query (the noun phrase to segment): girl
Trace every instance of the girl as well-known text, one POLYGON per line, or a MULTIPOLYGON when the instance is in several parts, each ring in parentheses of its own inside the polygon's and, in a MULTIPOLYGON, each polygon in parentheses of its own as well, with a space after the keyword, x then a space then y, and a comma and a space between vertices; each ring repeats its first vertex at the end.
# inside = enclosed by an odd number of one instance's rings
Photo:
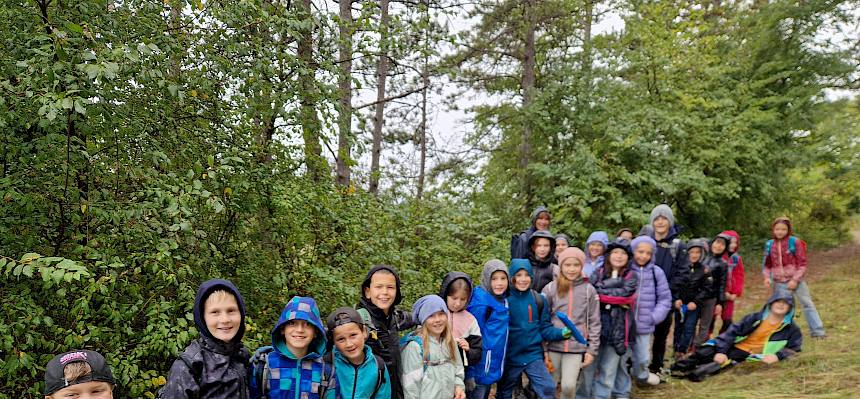
MULTIPOLYGON (((631 336, 634 331, 634 316, 632 307, 635 302, 639 279, 637 274, 628 267, 632 254, 628 241, 620 238, 607 245, 608 264, 594 272, 591 280, 600 299, 600 319, 601 323, 600 348, 596 368, 598 372, 598 380, 593 382, 593 398, 609 398, 618 378, 626 380, 621 386, 630 385, 630 377, 626 370, 623 360, 629 356, 629 350, 632 343, 631 336)), ((594 374, 595 368, 586 371, 586 380, 580 392, 581 396, 592 397, 592 393, 588 391, 592 383, 588 380, 594 374)))
POLYGON ((465 399, 464 371, 463 363, 449 324, 449 312, 444 300, 436 295, 428 295, 418 299, 413 306, 412 317, 421 324, 415 331, 404 337, 401 351, 403 373, 402 380, 404 399, 465 399))
POLYGON ((726 285, 726 298, 721 316, 722 323, 719 332, 721 334, 726 331, 732 323, 734 306, 736 300, 741 297, 744 289, 745 273, 743 259, 739 253, 740 239, 739 234, 733 230, 727 230, 721 234, 731 237, 728 250, 723 258, 726 262, 728 266, 726 285))
POLYGON ((555 244, 556 242, 555 253, 556 259, 561 253, 561 252, 570 247, 571 243, 570 237, 566 234, 560 233, 555 236, 555 244))
MULTIPOLYGON (((639 236, 632 241, 633 256, 633 268, 639 279, 635 309, 636 338, 634 343, 633 358, 633 376, 636 380, 652 385, 660 384, 660 377, 649 371, 648 367, 650 362, 649 356, 651 339, 657 325, 663 322, 670 310, 672 301, 671 294, 666 277, 662 269, 653 262, 656 251, 656 242, 653 238, 646 236, 639 236)), ((625 396, 629 396, 629 392, 625 392, 625 396)))
POLYGON ((466 308, 472 295, 472 280, 464 273, 455 271, 446 274, 440 288, 440 297, 444 298, 450 314, 450 322, 453 336, 460 350, 464 363, 464 367, 480 361, 482 352, 482 340, 481 331, 476 319, 466 308))
POLYGON ((687 264, 676 269, 670 287, 675 299, 674 304, 674 310, 675 326, 673 343, 675 360, 677 361, 689 351, 694 335, 700 309, 707 298, 712 297, 713 278, 709 270, 703 263, 707 244, 705 240, 699 239, 692 239, 687 244, 687 264))
POLYGON ((586 248, 587 254, 586 261, 583 268, 583 276, 587 281, 595 270, 603 266, 604 260, 604 255, 608 242, 608 234, 603 231, 596 231, 590 234, 586 242, 586 248))
POLYGON ((483 348, 482 357, 479 362, 471 362, 466 369, 466 380, 474 380, 476 386, 468 393, 469 399, 487 399, 489 395, 491 386, 501 378, 508 340, 508 329, 509 319, 508 304, 506 298, 509 285, 509 279, 506 265, 500 260, 494 259, 487 262, 484 266, 481 277, 481 285, 475 288, 474 293, 466 309, 476 318, 480 327, 483 348))
POLYGON ((541 291, 551 312, 553 325, 559 328, 566 327, 557 314, 562 313, 573 322, 582 335, 587 340, 587 344, 583 344, 572 338, 562 341, 551 342, 547 344, 548 355, 551 363, 555 366, 552 375, 556 384, 561 383, 561 398, 571 399, 575 396, 578 376, 581 368, 588 367, 594 360, 597 355, 601 328, 598 297, 593 287, 585 281, 582 275, 582 269, 585 262, 585 254, 579 248, 571 247, 559 254, 560 275, 541 291))

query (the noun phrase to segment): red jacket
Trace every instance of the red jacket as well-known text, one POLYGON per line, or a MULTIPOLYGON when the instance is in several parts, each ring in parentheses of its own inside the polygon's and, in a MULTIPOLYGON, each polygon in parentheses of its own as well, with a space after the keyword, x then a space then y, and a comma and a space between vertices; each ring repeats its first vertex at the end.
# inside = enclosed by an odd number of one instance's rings
POLYGON ((727 250, 724 259, 728 266, 728 271, 726 287, 726 292, 730 293, 737 296, 741 296, 744 288, 745 274, 743 259, 738 252, 740 251, 740 238, 738 233, 733 230, 723 231, 723 234, 731 236, 736 240, 738 245, 734 254, 729 255, 727 250))
POLYGON ((792 280, 798 282, 802 280, 805 275, 807 268, 806 243, 799 238, 795 238, 795 250, 793 254, 789 249, 789 240, 792 234, 791 222, 786 218, 779 218, 774 221, 773 225, 780 223, 784 223, 789 226, 788 233, 783 239, 778 239, 774 238, 769 254, 765 253, 763 272, 766 278, 772 278, 774 282, 781 283, 786 283, 792 280))

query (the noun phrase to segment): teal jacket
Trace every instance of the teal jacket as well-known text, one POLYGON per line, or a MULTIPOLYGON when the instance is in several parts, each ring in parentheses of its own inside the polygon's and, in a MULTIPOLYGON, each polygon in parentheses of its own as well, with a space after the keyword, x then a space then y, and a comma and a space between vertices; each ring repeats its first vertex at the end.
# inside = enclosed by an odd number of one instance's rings
POLYGON ((382 362, 383 379, 378 391, 373 395, 379 381, 379 370, 375 356, 369 346, 365 344, 365 359, 363 363, 357 366, 351 363, 337 348, 333 348, 333 365, 336 375, 337 387, 326 391, 325 399, 389 399, 391 395, 391 383, 387 369, 382 362))
MULTIPOLYGON (((522 366, 543 358, 542 341, 557 341, 565 339, 562 333, 562 329, 554 327, 551 321, 550 306, 546 298, 537 293, 531 294, 533 290, 519 291, 512 285, 508 299, 510 317, 508 346, 506 358, 506 364, 522 366), (540 307, 535 300, 538 296, 543 303, 540 307)), ((533 272, 530 262, 525 259, 512 259, 508 275, 513 277, 519 270, 525 270, 533 277, 533 272)))

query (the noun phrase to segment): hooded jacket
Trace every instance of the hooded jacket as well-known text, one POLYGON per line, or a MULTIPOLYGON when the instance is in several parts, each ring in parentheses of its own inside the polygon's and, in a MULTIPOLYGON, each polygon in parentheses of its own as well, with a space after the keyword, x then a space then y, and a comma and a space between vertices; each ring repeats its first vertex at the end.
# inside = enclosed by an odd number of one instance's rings
POLYGON ((553 281, 558 274, 558 266, 553 263, 553 256, 555 253, 555 240, 553 236, 549 231, 543 230, 538 230, 531 235, 528 242, 529 254, 529 260, 531 264, 534 275, 532 281, 532 288, 539 292, 550 282, 553 281), (536 255, 532 253, 531 249, 535 241, 540 238, 544 238, 549 240, 550 244, 550 250, 547 256, 542 259, 537 259, 536 255))
POLYGON ((606 249, 609 243, 608 233, 601 231, 596 231, 591 233, 586 241, 586 244, 584 249, 586 257, 586 261, 583 267, 583 275, 588 279, 594 272, 594 271, 603 266, 605 257, 606 249), (589 248, 592 243, 599 243, 603 245, 604 251, 604 255, 601 255, 596 258, 592 259, 589 248))
POLYGON ((325 399, 387 399, 391 397, 391 387, 390 378, 387 369, 383 369, 383 381, 375 395, 373 395, 378 383, 379 373, 376 360, 371 348, 365 344, 364 351, 365 357, 363 363, 359 365, 354 365, 335 347, 332 353, 332 366, 336 375, 337 386, 333 389, 327 389, 325 399))
MULTIPOLYGON (((563 340, 562 330, 557 328, 552 325, 548 306, 546 298, 540 298, 544 303, 539 307, 534 297, 541 295, 531 289, 520 291, 512 284, 508 300, 510 314, 509 335, 506 365, 524 366, 534 361, 541 361, 543 357, 542 341, 556 341, 563 340)), ((518 272, 523 269, 533 278, 534 274, 527 259, 512 259, 508 275, 512 278, 518 272)))
POLYGON ((167 383, 163 388, 159 397, 165 399, 219 399, 236 398, 243 399, 249 397, 248 376, 247 372, 250 356, 248 351, 241 342, 245 331, 245 307, 243 298, 236 287, 228 280, 214 279, 204 282, 198 289, 193 308, 194 322, 201 336, 190 343, 185 350, 173 364, 168 374, 167 383), (214 338, 206 326, 204 305, 209 296, 217 290, 223 290, 233 294, 239 307, 241 318, 240 325, 236 335, 229 343, 214 338))
MULTIPOLYGON (((465 308, 458 312, 451 312, 450 319, 451 326, 454 333, 454 338, 463 338, 468 342, 470 350, 461 353, 461 357, 465 354, 464 362, 471 364, 480 362, 482 351, 482 339, 480 327, 474 315, 465 308)), ((446 274, 441 285, 439 296, 446 300, 449 293, 451 284, 458 279, 462 279, 469 285, 469 291, 473 296, 474 290, 470 277, 464 273, 455 271, 446 274)), ((471 294, 466 304, 471 300, 471 294)))
MULTIPOLYGON (((739 234, 733 230, 727 230, 720 234, 735 238, 737 242, 737 247, 735 253, 727 252, 723 258, 726 262, 728 267, 726 287, 726 292, 734 295, 738 297, 742 296, 745 282, 745 269, 743 259, 739 252, 741 243, 739 234)), ((722 316, 723 320, 730 320, 733 318, 734 300, 726 300, 724 304, 722 316)))
MULTIPOLYGON (((321 398, 320 385, 322 381, 322 376, 331 374, 323 360, 326 350, 327 341, 324 326, 316 303, 314 298, 294 296, 285 306, 271 332, 272 345, 273 349, 266 357, 269 369, 268 392, 264 393, 262 387, 258 387, 256 379, 251 378, 251 398, 288 399, 298 398, 301 393, 303 398, 312 399, 321 398), (292 320, 304 320, 315 329, 313 338, 308 347, 307 353, 299 358, 289 350, 284 333, 285 326, 292 320)), ((258 375, 258 371, 252 368, 251 375, 258 375)))
POLYGON ((365 321, 371 331, 366 343, 372 348, 373 352, 384 360, 391 378, 392 392, 392 399, 402 399, 401 372, 400 364, 401 358, 399 341, 400 332, 413 328, 414 324, 411 315, 395 308, 402 301, 401 288, 401 281, 394 267, 386 265, 376 265, 369 270, 362 283, 362 296, 356 309, 366 309, 371 319, 365 321), (388 314, 372 303, 369 298, 364 297, 364 290, 370 286, 372 275, 381 270, 385 270, 395 275, 396 287, 396 295, 388 314))
POLYGON ((676 269, 674 275, 671 280, 670 286, 674 300, 680 300, 685 304, 692 302, 698 307, 702 306, 704 301, 710 298, 714 298, 713 285, 713 276, 709 268, 705 266, 703 262, 706 258, 707 254, 706 248, 708 243, 700 239, 692 239, 687 244, 688 257, 684 265, 676 269), (694 263, 689 261, 689 251, 694 248, 700 248, 702 254, 700 260, 694 263))
POLYGON ((783 290, 777 290, 761 311, 747 315, 738 323, 731 325, 728 330, 716 337, 716 349, 718 353, 727 353, 732 346, 741 342, 754 332, 761 322, 765 320, 769 314, 771 305, 778 300, 786 300, 791 307, 783 319, 782 323, 774 333, 772 333, 764 347, 761 355, 775 354, 781 361, 801 351, 802 339, 802 333, 793 321, 794 311, 794 302, 791 294, 783 290))
POLYGON ((599 300, 595 288, 580 275, 571 284, 570 288, 565 292, 560 294, 557 290, 559 277, 544 287, 542 294, 546 299, 550 310, 552 324, 559 329, 563 329, 566 325, 557 317, 556 312, 562 312, 572 321, 583 336, 587 341, 587 345, 580 344, 572 337, 562 341, 547 342, 547 349, 554 352, 571 353, 588 353, 596 357, 599 351, 601 326, 600 317, 599 300))
POLYGON ((481 285, 476 288, 467 307, 468 311, 473 314, 480 328, 482 336, 482 356, 478 362, 471 362, 465 371, 467 379, 473 378, 478 385, 490 385, 499 381, 504 370, 505 357, 508 341, 509 322, 510 318, 505 293, 501 296, 497 296, 492 293, 491 280, 494 272, 503 272, 508 276, 507 268, 501 260, 490 260, 484 266, 481 278, 481 285))
POLYGON ((776 239, 776 237, 769 241, 770 251, 765 250, 765 254, 763 266, 763 273, 766 278, 778 283, 786 283, 793 280, 799 282, 804 278, 807 268, 806 243, 802 240, 793 236, 793 227, 789 218, 782 217, 774 220, 771 226, 771 232, 776 224, 781 223, 785 223, 788 227, 788 234, 782 239, 776 239), (793 251, 789 241, 794 240, 793 251))
POLYGON ((616 278, 612 276, 610 266, 606 264, 593 274, 590 280, 598 294, 600 300, 601 344, 611 346, 619 356, 625 354, 632 341, 630 337, 635 331, 635 324, 633 307, 636 300, 636 292, 638 288, 638 275, 630 267, 624 268, 616 278))
POLYGON ((712 293, 710 297, 716 299, 718 304, 722 305, 726 299, 725 294, 727 281, 728 267, 722 256, 728 251, 728 245, 730 241, 730 237, 719 234, 710 243, 710 248, 713 249, 713 242, 718 239, 724 240, 726 243, 726 249, 724 253, 720 254, 715 254, 711 253, 704 261, 705 266, 709 269, 713 278, 712 293))
MULTIPOLYGON (((636 310, 635 321, 638 334, 648 334, 653 333, 655 326, 660 323, 666 318, 671 307, 672 297, 666 277, 662 269, 656 266, 653 254, 647 265, 637 265, 634 259, 631 263, 631 267, 637 274, 639 282, 636 301, 636 310)), ((653 238, 646 236, 638 236, 632 242, 631 247, 635 253, 636 248, 641 244, 650 246, 653 250, 657 246, 653 238)))
POLYGON ((529 228, 517 234, 512 237, 510 249, 511 255, 511 259, 516 259, 520 258, 527 259, 530 252, 529 240, 534 232, 538 230, 535 224, 538 217, 541 213, 545 213, 550 214, 548 209, 543 206, 539 206, 531 213, 531 223, 529 228))
POLYGON ((649 220, 649 226, 650 230, 648 235, 656 240, 657 250, 654 256, 654 261, 664 272, 665 276, 672 276, 674 267, 680 267, 685 262, 686 256, 684 243, 680 240, 679 235, 682 230, 681 226, 676 225, 672 209, 667 204, 660 204, 652 210, 649 220), (669 230, 667 236, 658 240, 652 226, 654 221, 657 217, 664 217, 668 219, 669 223, 669 230))
POLYGON ((452 355, 449 351, 448 346, 430 335, 426 343, 414 337, 404 344, 402 355, 404 396, 407 399, 449 399, 453 397, 456 387, 465 388, 463 362, 458 351, 452 355))

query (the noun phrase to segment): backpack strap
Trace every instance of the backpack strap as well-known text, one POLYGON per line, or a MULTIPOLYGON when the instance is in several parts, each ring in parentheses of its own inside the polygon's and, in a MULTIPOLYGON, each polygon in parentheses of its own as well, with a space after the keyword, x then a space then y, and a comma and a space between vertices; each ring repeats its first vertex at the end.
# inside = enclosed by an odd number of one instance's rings
POLYGON ((771 252, 774 241, 775 240, 771 239, 767 241, 765 245, 765 257, 769 256, 771 252))
POLYGON ((322 368, 321 373, 321 379, 318 391, 319 398, 324 398, 328 389, 334 388, 337 394, 336 396, 339 397, 339 388, 334 368, 333 356, 331 352, 329 352, 321 358, 310 360, 306 360, 310 363, 320 363, 322 368))
POLYGON ((253 377, 260 392, 264 397, 270 390, 269 382, 270 372, 270 368, 268 360, 268 356, 275 349, 271 346, 263 346, 255 351, 250 361, 254 373, 253 377))
POLYGON ((538 312, 537 319, 539 320, 542 314, 542 312, 544 304, 543 295, 539 293, 535 290, 531 288, 531 293, 536 303, 538 312))
POLYGON ((374 354, 374 358, 377 366, 377 382, 373 392, 370 397, 371 398, 376 399, 376 396, 381 388, 382 385, 386 382, 385 378, 385 374, 386 366, 383 360, 378 356, 374 354))
POLYGON ((673 262, 674 263, 677 258, 680 248, 681 240, 677 238, 674 238, 670 246, 670 252, 673 262))
POLYGON ((797 245, 797 238, 793 236, 790 236, 788 240, 788 248, 789 252, 793 255, 796 255, 797 245))
POLYGON ((425 373, 428 365, 428 363, 424 356, 424 349, 423 342, 421 338, 415 334, 415 330, 402 337, 400 341, 400 346, 401 350, 405 349, 405 348, 410 342, 414 342, 418 345, 420 356, 422 359, 423 366, 423 370, 425 373))
POLYGON ((378 331, 375 325, 369 312, 366 308, 360 307, 355 310, 361 317, 368 331, 369 336, 374 340, 378 340, 378 331))

